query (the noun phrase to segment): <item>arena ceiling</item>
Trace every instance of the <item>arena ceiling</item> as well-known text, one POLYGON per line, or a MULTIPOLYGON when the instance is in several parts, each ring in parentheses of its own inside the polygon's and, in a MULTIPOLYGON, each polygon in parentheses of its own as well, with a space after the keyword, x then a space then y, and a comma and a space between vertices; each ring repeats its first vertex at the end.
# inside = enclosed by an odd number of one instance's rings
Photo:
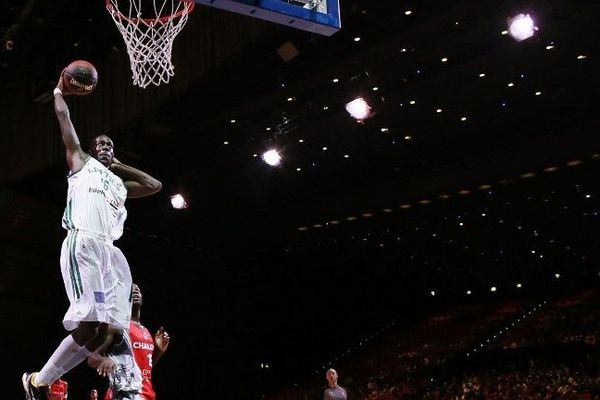
MULTIPOLYGON (((216 382, 228 375, 226 363, 234 363, 240 376, 261 360, 270 360, 285 373, 301 374, 332 357, 352 336, 335 343, 341 332, 366 332, 417 301, 425 309, 442 301, 463 301, 467 289, 486 299, 492 284, 512 294, 518 282, 540 295, 562 283, 573 285, 595 281, 598 191, 598 31, 596 21, 600 5, 577 6, 569 2, 474 1, 341 1, 343 30, 329 38, 198 6, 174 46, 175 77, 170 85, 142 90, 132 86, 124 44, 101 1, 3 1, 0 22, 4 50, 0 50, 0 93, 3 131, 0 221, 3 315, 22 309, 25 325, 39 324, 40 313, 46 338, 32 347, 40 354, 62 334, 57 327, 63 300, 56 265, 62 230, 58 227, 65 191, 63 151, 48 95, 62 67, 74 59, 88 59, 98 66, 101 84, 91 97, 69 99, 76 127, 85 139, 99 131, 114 136, 120 158, 150 172, 163 181, 164 191, 154 198, 131 203, 126 235, 121 243, 146 294, 151 322, 168 324, 183 341, 196 337, 189 350, 205 359, 204 372, 216 382), (530 11, 540 29, 534 37, 519 43, 503 33, 508 16, 530 11), (358 96, 367 98, 376 114, 359 124, 346 113, 344 104, 358 96), (272 169, 259 156, 271 147, 280 150, 284 164, 272 169), (182 192, 191 207, 182 211, 171 209, 168 196, 182 192), (290 42, 300 53, 287 63, 276 50, 290 42), (281 356, 289 348, 295 363, 281 356)), ((185 364, 181 349, 175 349, 172 359, 185 364)))

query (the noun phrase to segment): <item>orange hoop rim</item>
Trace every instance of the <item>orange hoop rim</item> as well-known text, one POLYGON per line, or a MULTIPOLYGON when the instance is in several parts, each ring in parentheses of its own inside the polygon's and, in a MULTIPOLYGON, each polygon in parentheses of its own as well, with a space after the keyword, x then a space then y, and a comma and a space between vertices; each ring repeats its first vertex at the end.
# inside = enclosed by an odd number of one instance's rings
POLYGON ((164 23, 180 17, 183 15, 189 14, 194 9, 195 5, 195 0, 177 0, 184 3, 190 3, 189 7, 184 7, 180 10, 177 13, 156 18, 130 18, 121 13, 121 11, 113 5, 111 0, 105 0, 106 7, 112 15, 116 15, 120 19, 124 20, 130 23, 137 24, 141 22, 148 24, 160 22, 160 23, 164 23))

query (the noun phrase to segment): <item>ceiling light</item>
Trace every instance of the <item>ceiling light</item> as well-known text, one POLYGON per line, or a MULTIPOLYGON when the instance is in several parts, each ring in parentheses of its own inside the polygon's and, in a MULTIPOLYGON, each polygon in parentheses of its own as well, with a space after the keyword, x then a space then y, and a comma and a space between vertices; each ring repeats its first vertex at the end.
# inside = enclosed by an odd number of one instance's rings
POLYGON ((264 130, 269 131, 272 129, 269 127, 268 127, 264 130))
POLYGON ((350 155, 346 154, 345 153, 344 158, 349 158, 349 156, 350 155))
POLYGON ((224 141, 223 143, 224 145, 228 145, 230 143, 228 141, 224 141))
POLYGON ((234 124, 232 123, 236 123, 236 120, 235 119, 231 119, 230 122, 230 123, 234 124))
POLYGON ((512 37, 519 42, 527 39, 534 35, 534 34, 537 29, 535 25, 533 20, 529 14, 519 14, 514 17, 509 19, 508 24, 509 25, 508 30, 512 37))
POLYGON ((560 274, 558 273, 557 273, 554 275, 556 279, 559 279, 560 278, 560 274))
POLYGON ((445 57, 440 60, 443 62, 447 62, 448 60, 449 59, 445 57))
POLYGON ((579 55, 578 54, 577 59, 582 60, 587 58, 587 56, 583 55, 579 55))
POLYGON ((297 166, 296 171, 301 171, 301 169, 302 168, 298 167, 297 166))
POLYGON ((337 78, 335 78, 331 81, 334 83, 338 83, 339 81, 339 79, 337 78))
POLYGON ((435 296, 436 295, 435 291, 431 291, 430 294, 431 296, 435 296))
POLYGON ((292 97, 288 97, 287 100, 289 102, 291 102, 295 99, 292 97))
POLYGON ((345 107, 347 112, 354 118, 358 120, 363 120, 370 117, 372 115, 371 108, 365 100, 361 97, 360 97, 348 103, 347 103, 345 107))
POLYGON ((412 14, 412 11, 410 10, 406 10, 405 12, 405 16, 406 14, 407 16, 412 14))
POLYGON ((521 283, 517 283, 516 286, 516 288, 522 288, 522 284, 521 283))
POLYGON ((493 285, 490 289, 491 292, 496 292, 497 290, 498 289, 494 286, 493 285))
POLYGON ((412 100, 408 103, 412 105, 416 104, 416 101, 412 100))
POLYGON ((298 141, 299 143, 303 143, 305 141, 303 139, 299 139, 298 141))
POLYGON ((471 295, 472 291, 471 293, 471 290, 467 290, 466 293, 467 295, 471 295))
POLYGON ((381 127, 381 132, 384 133, 390 132, 389 131, 389 129, 385 127, 383 127, 382 129, 381 127))
POLYGON ((327 106, 323 106, 323 110, 327 110, 330 108, 327 106))
POLYGON ((380 89, 376 86, 375 86, 371 89, 374 91, 378 91, 380 89))
POLYGON ((438 108, 437 110, 436 108, 436 113, 441 113, 442 111, 442 109, 438 108))
POLYGON ((172 196, 171 195, 170 200, 171 204, 173 208, 178 209, 186 209, 188 205, 184 198, 181 194, 176 194, 172 196))
POLYGON ((358 42, 362 39, 359 37, 355 37, 354 40, 356 42, 358 42))
POLYGON ((282 160, 282 159, 278 152, 274 149, 266 151, 267 152, 263 153, 262 158, 264 162, 271 166, 276 166, 280 164, 282 160))
POLYGON ((535 96, 539 96, 543 93, 540 91, 536 91, 535 94, 535 96))
POLYGON ((508 31, 507 30, 503 30, 502 32, 501 30, 501 35, 507 35, 508 33, 508 31))
POLYGON ((514 85, 514 83, 510 82, 510 84, 509 82, 507 86, 509 87, 513 87, 514 85))
POLYGON ((324 151, 328 150, 328 148, 324 146, 323 148, 322 146, 322 150, 324 151))
POLYGON ((546 48, 546 50, 551 50, 555 48, 555 46, 553 45, 548 45, 544 48, 546 48))
POLYGON ((467 117, 463 116, 462 118, 461 116, 461 121, 463 121, 463 122, 467 120, 467 117))
POLYGON ((479 76, 481 78, 485 77, 487 75, 484 73, 480 73, 479 76))
POLYGON ((409 135, 405 135, 407 136, 404 136, 404 139, 408 141, 412 139, 413 138, 409 135))

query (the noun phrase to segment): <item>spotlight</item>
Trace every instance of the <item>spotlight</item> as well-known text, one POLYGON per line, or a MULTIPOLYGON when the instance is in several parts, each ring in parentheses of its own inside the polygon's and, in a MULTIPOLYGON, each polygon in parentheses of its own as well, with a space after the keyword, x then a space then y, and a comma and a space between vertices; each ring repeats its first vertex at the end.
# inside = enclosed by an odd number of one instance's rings
POLYGON ((263 153, 262 158, 264 162, 271 166, 276 166, 280 164, 282 160, 282 159, 278 152, 274 149, 266 151, 267 152, 263 153))
POLYGON ((508 20, 508 30, 510 34, 513 38, 519 42, 525 40, 534 35, 535 31, 538 29, 535 25, 533 20, 529 14, 519 14, 514 17, 508 20))
POLYGON ((360 97, 346 104, 345 108, 350 115, 357 120, 361 121, 370 117, 372 114, 371 108, 365 100, 361 97, 360 97))
POLYGON ((176 194, 172 196, 171 195, 170 200, 171 204, 173 208, 178 209, 185 209, 188 207, 187 203, 184 198, 181 194, 176 194))

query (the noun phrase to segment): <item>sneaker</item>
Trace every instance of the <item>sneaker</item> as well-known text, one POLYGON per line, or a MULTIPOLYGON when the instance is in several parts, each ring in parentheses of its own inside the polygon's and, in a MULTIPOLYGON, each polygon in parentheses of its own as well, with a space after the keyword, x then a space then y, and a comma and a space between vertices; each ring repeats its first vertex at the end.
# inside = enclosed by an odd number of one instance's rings
POLYGON ((22 377, 22 382, 26 397, 25 396, 26 400, 47 400, 48 396, 47 398, 45 391, 46 387, 39 388, 33 385, 31 381, 34 375, 35 374, 29 373, 24 373, 22 377))

